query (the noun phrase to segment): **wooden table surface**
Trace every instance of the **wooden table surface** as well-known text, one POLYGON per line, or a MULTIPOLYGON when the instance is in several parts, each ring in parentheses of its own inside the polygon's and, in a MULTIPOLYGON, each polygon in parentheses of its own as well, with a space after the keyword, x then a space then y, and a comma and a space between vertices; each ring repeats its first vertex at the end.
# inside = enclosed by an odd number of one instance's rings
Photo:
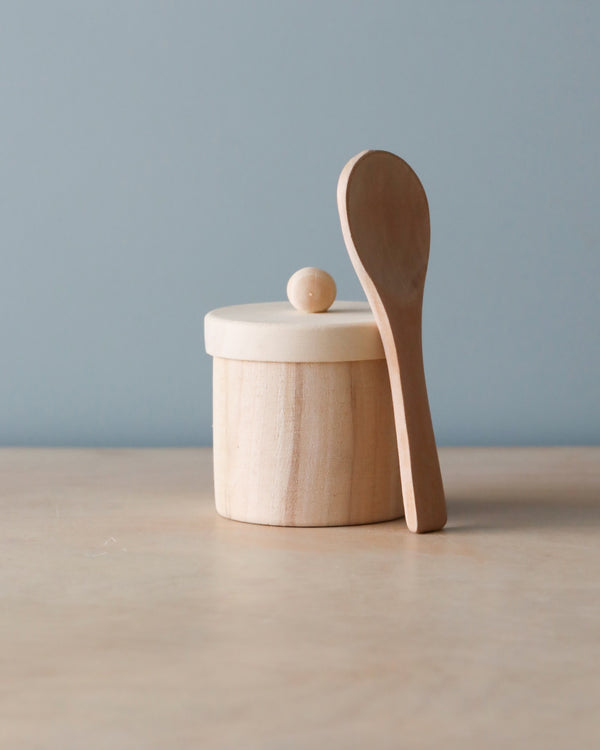
POLYGON ((600 748, 600 448, 441 449, 450 520, 444 533, 410 536, 402 521, 358 527, 299 529, 247 525, 218 518, 213 507, 210 449, 124 450, 0 449, 0 506, 3 522, 0 544, 0 747, 5 748, 161 748, 376 749, 383 748, 533 748, 600 748))

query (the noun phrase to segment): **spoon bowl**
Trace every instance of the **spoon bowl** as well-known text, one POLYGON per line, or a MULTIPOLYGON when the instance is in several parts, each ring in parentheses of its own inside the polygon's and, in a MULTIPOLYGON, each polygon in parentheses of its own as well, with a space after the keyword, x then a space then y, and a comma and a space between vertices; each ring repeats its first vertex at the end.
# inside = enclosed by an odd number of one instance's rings
POLYGON ((342 209, 339 214, 344 217, 353 243, 347 250, 355 255, 379 291, 394 299, 418 296, 422 297, 429 255, 430 237, 429 209, 425 192, 417 176, 408 164, 397 156, 384 151, 365 151, 347 163, 340 177, 338 190, 342 191, 342 209))

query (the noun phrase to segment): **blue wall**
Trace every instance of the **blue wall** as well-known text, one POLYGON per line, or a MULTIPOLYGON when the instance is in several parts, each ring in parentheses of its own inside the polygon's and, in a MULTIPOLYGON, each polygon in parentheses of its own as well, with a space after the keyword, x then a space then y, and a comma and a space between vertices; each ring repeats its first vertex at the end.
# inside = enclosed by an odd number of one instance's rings
POLYGON ((211 363, 203 348, 202 319, 208 309, 227 304, 284 298, 287 277, 300 266, 319 265, 335 275, 341 299, 363 298, 341 240, 335 200, 336 178, 347 159, 367 146, 397 151, 413 165, 428 191, 432 220, 432 245, 424 314, 425 358, 434 424, 440 444, 600 443, 600 248, 600 2, 289 2, 4 2, 0 15, 1 152, 0 395, 0 444, 175 445, 211 442, 211 363))

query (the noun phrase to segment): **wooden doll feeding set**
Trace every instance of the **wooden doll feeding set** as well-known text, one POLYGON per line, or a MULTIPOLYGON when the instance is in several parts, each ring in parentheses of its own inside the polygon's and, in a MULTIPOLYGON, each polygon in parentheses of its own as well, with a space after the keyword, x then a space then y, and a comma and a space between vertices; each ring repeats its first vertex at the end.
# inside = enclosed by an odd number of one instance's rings
POLYGON ((429 211, 425 192, 413 169, 399 157, 384 151, 364 151, 349 161, 339 177, 337 196, 342 232, 349 255, 369 302, 335 302, 336 284, 328 273, 312 267, 299 270, 288 280, 288 301, 239 305, 213 310, 205 316, 205 348, 213 358, 213 428, 215 500, 218 514, 238 521, 285 526, 325 526, 373 523, 403 517, 412 532, 439 531, 446 522, 445 499, 426 387, 421 340, 421 315, 430 239, 429 211))

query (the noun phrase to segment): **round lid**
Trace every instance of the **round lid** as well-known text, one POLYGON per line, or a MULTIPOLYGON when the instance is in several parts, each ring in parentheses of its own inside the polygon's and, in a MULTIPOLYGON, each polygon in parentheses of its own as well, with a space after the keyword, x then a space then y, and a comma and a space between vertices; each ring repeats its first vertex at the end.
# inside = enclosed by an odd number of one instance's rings
POLYGON ((216 357, 244 360, 288 362, 332 362, 383 359, 384 353, 378 329, 367 302, 334 302, 336 294, 336 283, 326 271, 308 266, 294 273, 288 282, 287 291, 290 302, 276 302, 240 305, 213 310, 205 316, 205 343, 207 352, 216 357))
POLYGON ((327 312, 310 314, 297 310, 288 302, 275 302, 240 305, 216 309, 205 315, 205 349, 211 356, 242 360, 292 362, 328 362, 384 359, 384 353, 379 331, 367 302, 350 302, 338 301, 327 312))

